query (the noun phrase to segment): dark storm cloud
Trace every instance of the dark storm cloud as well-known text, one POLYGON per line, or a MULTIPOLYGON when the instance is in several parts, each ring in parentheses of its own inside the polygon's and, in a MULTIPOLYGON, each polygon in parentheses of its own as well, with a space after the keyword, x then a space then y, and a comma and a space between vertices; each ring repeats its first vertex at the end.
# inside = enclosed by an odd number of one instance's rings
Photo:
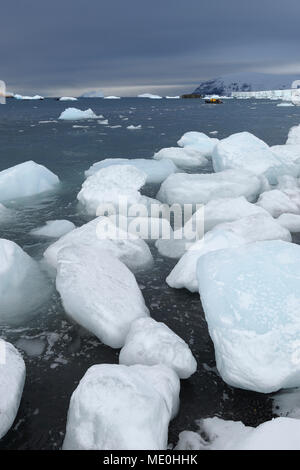
POLYGON ((123 0, 9 0, 1 9, 0 43, 1 47, 0 78, 6 80, 9 89, 23 93, 35 92, 54 95, 65 93, 74 94, 89 89, 101 88, 107 92, 133 95, 141 91, 153 91, 170 93, 192 89, 201 80, 225 73, 247 70, 266 71, 289 73, 300 72, 300 30, 298 26, 300 11, 300 0, 254 0, 250 2, 243 0, 123 0))

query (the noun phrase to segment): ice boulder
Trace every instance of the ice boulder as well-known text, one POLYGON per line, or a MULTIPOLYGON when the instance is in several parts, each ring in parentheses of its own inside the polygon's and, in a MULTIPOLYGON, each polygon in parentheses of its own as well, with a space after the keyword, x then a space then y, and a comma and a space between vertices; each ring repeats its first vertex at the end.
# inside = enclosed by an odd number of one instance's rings
POLYGON ((245 425, 239 421, 228 421, 216 417, 205 419, 198 421, 199 428, 199 432, 183 431, 180 435, 176 450, 258 450, 300 450, 300 440, 299 436, 300 430, 300 420, 289 418, 277 418, 263 423, 255 428, 245 425))
POLYGON ((258 200, 256 204, 264 209, 269 212, 272 216, 276 218, 285 213, 300 214, 300 190, 282 190, 275 189, 273 190, 264 192, 260 195, 258 200))
POLYGON ((153 242, 161 238, 169 240, 173 234, 173 230, 171 226, 169 221, 165 218, 161 217, 127 217, 119 214, 115 215, 109 216, 110 220, 122 231, 122 230, 148 241, 149 242, 153 242))
POLYGON ((196 361, 188 345, 167 326, 163 323, 157 322, 151 318, 141 318, 136 320, 132 323, 124 345, 120 352, 119 361, 120 364, 129 365, 139 364, 150 365, 162 364, 169 367, 174 370, 181 379, 186 379, 196 372, 197 366, 196 361))
POLYGON ((54 189, 59 182, 59 178, 47 168, 32 161, 28 161, 7 169, 0 172, 0 200, 2 201, 36 195, 54 189))
POLYGON ((153 155, 154 160, 171 160, 178 168, 187 169, 191 169, 206 166, 208 162, 206 158, 196 149, 188 147, 189 148, 172 147, 168 148, 163 148, 153 155))
POLYGON ((131 165, 144 172, 147 176, 146 183, 154 183, 159 184, 163 182, 169 175, 178 171, 176 165, 170 160, 164 160, 158 161, 146 159, 136 159, 114 158, 109 158, 102 161, 93 164, 84 174, 88 177, 92 175, 103 168, 108 167, 114 165, 131 165))
POLYGON ((134 276, 125 265, 115 257, 100 249, 96 250, 91 247, 78 246, 61 249, 58 254, 58 262, 56 284, 57 289, 61 296, 63 305, 67 313, 71 318, 100 339, 103 343, 115 348, 123 347, 131 322, 137 318, 148 315, 148 310, 134 276))
POLYGON ((293 126, 290 130, 288 134, 288 138, 286 144, 296 145, 300 145, 300 125, 296 126, 293 126))
POLYGON ((31 231, 30 233, 35 236, 42 236, 49 237, 58 238, 62 236, 75 229, 75 225, 70 221, 66 220, 49 220, 51 221, 47 221, 45 225, 32 230, 31 231))
POLYGON ((232 386, 264 393, 268 393, 284 388, 300 386, 300 363, 299 359, 300 331, 299 313, 300 299, 300 277, 299 272, 300 246, 282 241, 264 241, 241 246, 239 248, 220 250, 206 254, 199 259, 197 267, 197 274, 201 299, 211 337, 214 343, 217 367, 224 381, 232 386))
POLYGON ((288 161, 282 161, 270 148, 267 144, 252 134, 247 132, 241 132, 230 136, 220 141, 214 150, 212 158, 214 170, 217 172, 232 169, 248 170, 256 174, 265 176, 271 184, 276 184, 278 176, 282 174, 289 174, 297 176, 299 172, 299 168, 288 161))
POLYGON ((63 120, 77 120, 90 119, 94 119, 98 118, 98 117, 90 108, 85 110, 81 110, 77 108, 66 108, 60 115, 58 119, 63 120))
POLYGON ((4 436, 11 427, 17 414, 22 395, 26 374, 25 365, 22 356, 13 345, 0 338, 0 439, 4 436))
POLYGON ((99 217, 80 227, 73 230, 48 247, 44 254, 45 261, 56 270, 58 255, 61 249, 72 246, 75 250, 81 247, 88 247, 95 250, 101 249, 118 258, 130 269, 135 272, 147 268, 152 265, 153 259, 150 250, 145 241, 140 238, 129 233, 118 227, 107 217, 99 217))
POLYGON ((101 364, 89 368, 72 395, 69 408, 65 439, 63 445, 63 450, 163 450, 167 448, 168 430, 169 421, 175 416, 179 402, 179 380, 175 372, 164 366, 148 366, 136 365, 132 366, 101 364))
POLYGON ((279 216, 277 220, 280 225, 288 230, 292 233, 296 233, 300 232, 300 215, 284 213, 279 216))
POLYGON ((220 140, 216 138, 212 138, 201 132, 191 131, 184 134, 177 143, 181 147, 197 150, 202 156, 207 157, 211 157, 215 147, 220 140))
POLYGON ((4 239, 0 239, 0 324, 19 324, 26 318, 34 314, 43 303, 48 296, 49 292, 49 288, 46 280, 37 263, 14 242, 4 239))
POLYGON ((128 207, 133 204, 138 204, 142 203, 142 197, 139 190, 146 182, 147 176, 144 172, 131 165, 113 165, 102 169, 90 176, 84 181, 81 191, 78 193, 77 198, 90 215, 95 215, 99 214, 99 207, 108 206, 113 205, 114 211, 118 212, 121 197, 128 207))
POLYGON ((168 177, 162 184, 157 196, 158 199, 170 205, 174 203, 182 204, 207 204, 210 200, 220 198, 234 198, 244 196, 248 201, 253 202, 256 198, 264 189, 264 180, 250 172, 239 170, 228 170, 223 172, 208 174, 193 174, 177 173, 168 177))
POLYGON ((281 160, 281 161, 285 161, 288 163, 298 163, 299 165, 300 159, 300 140, 298 144, 280 145, 272 146, 271 148, 272 152, 276 154, 281 160))

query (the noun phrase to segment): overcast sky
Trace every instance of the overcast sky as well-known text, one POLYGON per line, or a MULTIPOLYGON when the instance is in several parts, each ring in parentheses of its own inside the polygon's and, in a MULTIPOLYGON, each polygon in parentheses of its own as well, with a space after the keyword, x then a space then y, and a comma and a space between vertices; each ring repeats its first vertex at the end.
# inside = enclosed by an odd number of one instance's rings
POLYGON ((169 95, 193 90, 201 80, 228 73, 247 71, 282 73, 300 73, 300 0, 102 0, 8 0, 1 3, 0 51, 1 49, 0 78, 6 81, 8 90, 21 93, 38 93, 49 96, 66 95, 77 95, 89 90, 102 89, 106 95, 111 94, 130 96, 143 92, 155 92, 169 95))

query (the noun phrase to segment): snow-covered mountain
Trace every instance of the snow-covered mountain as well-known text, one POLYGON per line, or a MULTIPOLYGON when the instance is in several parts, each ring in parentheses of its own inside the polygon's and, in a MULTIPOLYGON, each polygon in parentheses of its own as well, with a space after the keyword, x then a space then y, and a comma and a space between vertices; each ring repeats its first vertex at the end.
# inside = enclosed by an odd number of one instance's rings
POLYGON ((281 75, 246 72, 225 75, 211 80, 202 81, 199 86, 195 89, 194 93, 198 93, 202 95, 212 94, 225 95, 230 95, 232 92, 247 91, 274 90, 289 89, 293 81, 300 79, 300 75, 281 75))

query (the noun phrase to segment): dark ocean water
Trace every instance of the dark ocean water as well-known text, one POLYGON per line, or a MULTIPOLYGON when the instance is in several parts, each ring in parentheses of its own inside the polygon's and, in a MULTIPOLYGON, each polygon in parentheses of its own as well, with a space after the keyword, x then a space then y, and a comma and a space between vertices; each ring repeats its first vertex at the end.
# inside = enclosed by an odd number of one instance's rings
MULTIPOLYGON (((220 106, 206 105, 198 100, 165 100, 125 99, 117 100, 83 99, 74 103, 49 100, 42 101, 22 101, 8 100, 7 104, 0 107, 0 170, 28 160, 43 164, 59 176, 62 184, 56 192, 12 203, 18 214, 13 224, 0 227, 0 237, 13 240, 36 259, 40 259, 49 241, 31 236, 30 230, 52 219, 69 219, 79 226, 88 220, 77 208, 76 196, 84 179, 84 171, 93 163, 108 157, 149 158, 160 148, 174 146, 183 133, 192 130, 205 132, 218 131, 217 137, 222 138, 236 132, 250 131, 271 145, 285 143, 289 127, 300 123, 300 108, 276 107, 276 101, 229 100, 220 106), (84 109, 91 107, 97 115, 103 114, 110 126, 100 125, 96 121, 62 122, 56 120, 64 108, 72 106, 84 109), (125 126, 142 124, 142 130, 128 131, 125 126), (89 126, 78 128, 73 125, 89 126), (110 128, 117 125, 122 128, 110 128)), ((51 299, 34 318, 17 328, 0 327, 0 336, 23 348, 27 371, 27 377, 21 405, 13 427, 0 442, 0 449, 60 449, 63 440, 70 396, 89 366, 98 363, 118 363, 118 352, 102 344, 94 337, 88 336, 66 318, 59 297, 53 288, 51 299)), ((196 429, 194 420, 217 415, 226 419, 241 420, 247 425, 255 426, 272 417, 272 401, 269 396, 231 388, 222 381, 216 372, 213 346, 209 336, 199 296, 184 290, 170 289, 164 280, 176 262, 161 257, 152 246, 155 264, 151 272, 140 273, 137 278, 152 316, 156 319, 163 321, 188 342, 198 362, 198 369, 195 375, 181 383, 181 407, 178 415, 170 425, 169 442, 175 444, 180 431, 196 429)), ((143 192, 148 195, 154 196, 158 187, 148 185, 143 192)))

